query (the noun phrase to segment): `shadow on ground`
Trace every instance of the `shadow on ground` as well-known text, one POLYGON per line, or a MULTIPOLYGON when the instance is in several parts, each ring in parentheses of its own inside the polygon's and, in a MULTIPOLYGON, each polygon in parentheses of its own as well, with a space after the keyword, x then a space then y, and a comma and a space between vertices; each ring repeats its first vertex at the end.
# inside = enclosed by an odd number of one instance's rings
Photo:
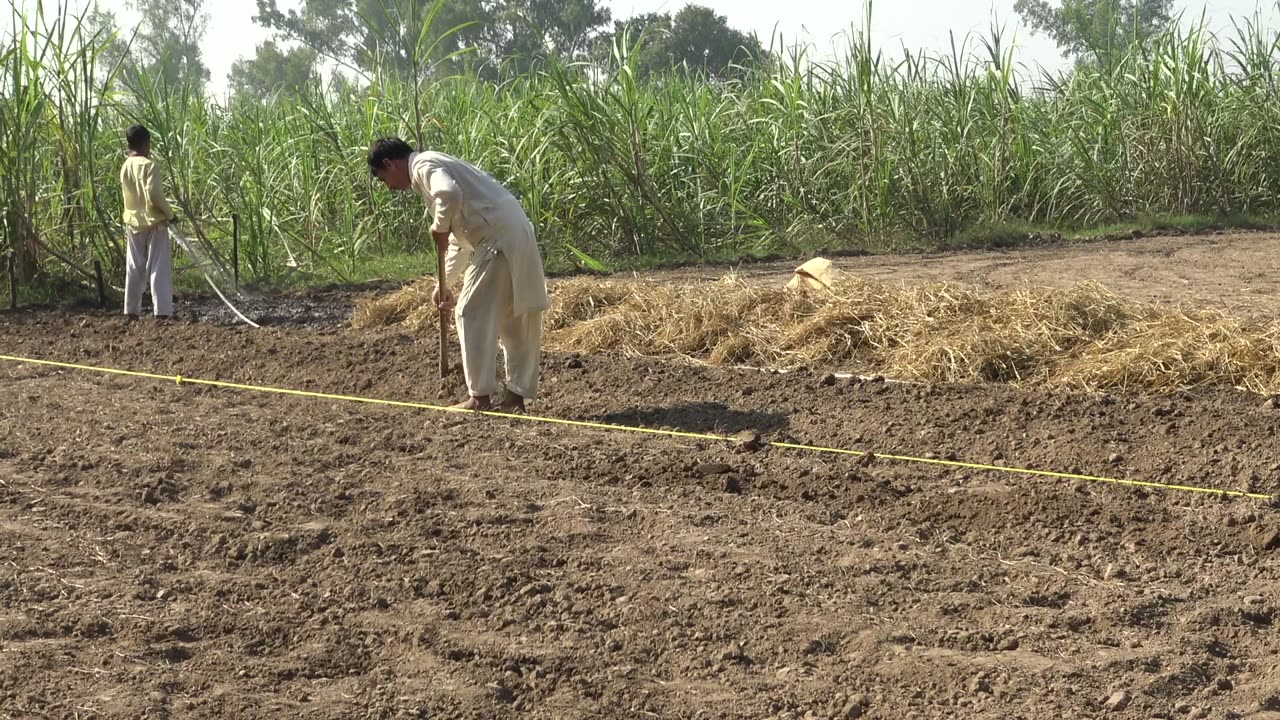
POLYGON ((786 428, 789 422, 788 416, 778 413, 735 410, 721 403, 701 402, 673 406, 623 410, 601 416, 598 420, 609 424, 680 430, 685 432, 729 434, 750 430, 764 433, 773 432, 786 428))

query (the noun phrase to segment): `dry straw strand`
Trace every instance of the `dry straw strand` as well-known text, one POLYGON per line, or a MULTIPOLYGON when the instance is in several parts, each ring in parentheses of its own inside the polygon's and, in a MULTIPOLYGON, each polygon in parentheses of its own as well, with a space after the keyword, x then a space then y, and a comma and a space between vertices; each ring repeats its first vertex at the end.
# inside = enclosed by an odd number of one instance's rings
MULTIPOLYGON (((1097 391, 1118 389, 1169 392, 1204 386, 1235 387, 1262 394, 1280 393, 1280 323, 1237 318, 1212 309, 1188 309, 1131 301, 1091 281, 1063 289, 1025 287, 999 292, 955 284, 907 286, 846 276, 829 289, 786 289, 750 283, 732 274, 710 283, 678 284, 647 280, 569 279, 556 284, 546 322, 548 347, 566 351, 680 358, 713 365, 808 366, 848 369, 926 382, 998 382, 1097 391)), ((359 303, 352 321, 357 328, 401 324, 413 331, 433 328, 437 312, 430 301, 433 280, 425 279, 391 294, 359 303)))

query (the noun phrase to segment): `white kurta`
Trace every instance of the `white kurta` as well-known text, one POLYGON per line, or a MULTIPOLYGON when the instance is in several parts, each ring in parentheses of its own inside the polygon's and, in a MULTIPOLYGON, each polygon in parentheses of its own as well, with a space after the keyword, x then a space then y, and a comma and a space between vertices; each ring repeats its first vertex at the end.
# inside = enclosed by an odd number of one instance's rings
POLYGON ((490 248, 506 256, 510 264, 514 314, 522 315, 530 311, 544 311, 550 307, 540 252, 532 226, 519 201, 497 181, 479 169, 461 160, 434 151, 411 154, 410 165, 413 187, 427 201, 432 217, 432 232, 451 232, 449 250, 446 257, 446 280, 451 286, 462 275, 477 250, 490 248))
POLYGON ((425 152, 410 156, 410 168, 414 190, 423 196, 430 208, 433 232, 450 232, 449 248, 445 259, 447 284, 453 286, 461 276, 463 284, 455 312, 468 390, 472 396, 490 396, 497 392, 496 363, 497 344, 501 343, 505 359, 508 390, 528 400, 536 397, 543 312, 550 306, 542 260, 533 227, 518 200, 488 174, 463 161, 441 153, 425 152))

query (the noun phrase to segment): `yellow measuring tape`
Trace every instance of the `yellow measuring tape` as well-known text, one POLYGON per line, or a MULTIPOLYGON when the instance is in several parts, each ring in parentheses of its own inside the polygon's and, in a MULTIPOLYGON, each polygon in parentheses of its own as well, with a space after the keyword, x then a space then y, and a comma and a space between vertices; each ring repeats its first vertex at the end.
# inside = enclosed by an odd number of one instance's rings
MULTIPOLYGON (((179 385, 190 384, 303 397, 485 416, 531 422, 729 443, 737 442, 736 438, 719 435, 650 428, 491 411, 471 411, 424 403, 390 400, 203 379, 100 367, 16 356, 0 355, 0 361, 14 362, 174 382, 179 385)), ((766 442, 769 446, 785 449, 860 457, 870 455, 878 459, 976 470, 1103 483, 1273 501, 1274 497, 1266 494, 1058 472, 995 465, 887 454, 782 442, 766 442)))

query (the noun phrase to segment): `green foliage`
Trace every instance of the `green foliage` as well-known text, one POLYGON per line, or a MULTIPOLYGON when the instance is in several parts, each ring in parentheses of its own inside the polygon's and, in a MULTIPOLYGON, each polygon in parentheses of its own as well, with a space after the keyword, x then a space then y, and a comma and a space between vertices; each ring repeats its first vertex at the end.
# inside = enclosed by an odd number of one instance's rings
POLYGON ((497 6, 491 19, 486 23, 488 31, 489 62, 496 64, 507 63, 516 74, 528 72, 538 60, 550 57, 575 58, 583 55, 589 50, 598 32, 610 22, 611 14, 607 8, 599 6, 595 0, 507 0, 497 6))
POLYGON ((435 45, 435 56, 425 58, 429 69, 446 57, 454 59, 447 69, 480 69, 493 78, 504 64, 513 65, 516 72, 527 72, 536 60, 549 56, 572 57, 585 51, 600 28, 610 21, 610 13, 595 0, 500 0, 491 3, 478 0, 452 0, 442 4, 428 21, 433 3, 410 0, 303 0, 300 10, 281 11, 277 0, 259 0, 256 21, 284 38, 301 43, 321 55, 367 75, 389 71, 410 72, 414 49, 425 28, 427 44, 435 45), (465 48, 473 51, 464 57, 457 53, 465 48))
POLYGON ((1173 0, 1062 0, 1059 6, 1045 0, 1016 0, 1015 9, 1033 31, 1044 33, 1053 39, 1066 57, 1074 57, 1111 67, 1115 59, 1134 46, 1143 47, 1172 23, 1173 0))
POLYGON ((228 78, 232 91, 261 101, 273 93, 282 92, 299 95, 319 80, 316 64, 317 56, 315 51, 304 46, 283 50, 274 41, 267 41, 258 47, 255 58, 238 60, 231 69, 228 78))
POLYGON ((615 23, 614 34, 602 36, 596 44, 597 55, 605 57, 612 53, 613 45, 625 39, 645 38, 643 46, 636 51, 635 70, 644 76, 680 68, 720 78, 731 76, 739 67, 758 65, 765 60, 766 54, 757 37, 746 34, 729 26, 725 17, 704 6, 690 4, 682 8, 673 16, 666 13, 648 13, 615 23))
POLYGON ((428 269, 432 245, 419 198, 389 193, 371 181, 363 157, 371 138, 394 133, 474 162, 515 191, 532 217, 549 264, 557 269, 644 266, 658 261, 753 256, 811 248, 884 250, 946 242, 1008 244, 1029 228, 1072 230, 1148 217, 1273 217, 1280 214, 1280 34, 1247 22, 1223 42, 1201 30, 1168 30, 1118 55, 1108 70, 1092 63, 1054 79, 1023 71, 998 34, 940 55, 879 56, 865 35, 856 36, 845 58, 813 63, 800 51, 770 57, 723 79, 698 71, 645 74, 647 46, 624 32, 603 64, 546 59, 504 82, 429 71, 466 57, 444 52, 461 32, 432 2, 417 0, 431 22, 397 40, 407 53, 408 70, 372 67, 371 80, 255 97, 243 93, 224 105, 205 101, 197 84, 144 73, 127 92, 119 91, 117 42, 129 42, 62 12, 18 20, 19 33, 0 47, 0 253, 15 249, 27 274, 76 276, 96 258, 118 275, 121 263, 118 178, 124 126, 143 121, 156 133, 156 153, 186 233, 226 260, 233 212, 242 220, 242 275, 251 282, 288 283, 364 277, 410 258, 428 269))
POLYGON ((201 45, 207 31, 208 19, 203 0, 131 0, 130 5, 141 17, 142 22, 132 47, 138 65, 131 71, 136 75, 148 75, 170 85, 193 83, 202 88, 211 76, 202 58, 201 45))

